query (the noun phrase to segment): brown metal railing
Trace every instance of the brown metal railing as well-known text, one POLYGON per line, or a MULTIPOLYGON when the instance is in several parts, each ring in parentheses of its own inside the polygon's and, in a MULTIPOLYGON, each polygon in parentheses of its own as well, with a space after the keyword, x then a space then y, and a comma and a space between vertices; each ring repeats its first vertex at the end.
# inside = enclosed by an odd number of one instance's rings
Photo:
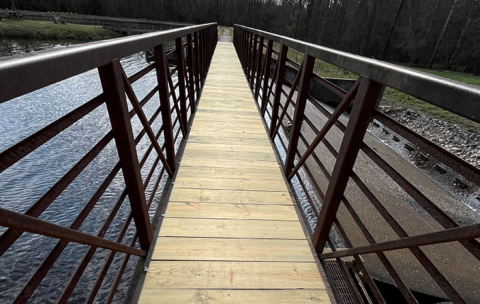
POLYGON ((82 243, 89 246, 82 260, 71 266, 76 268, 71 277, 65 284, 57 303, 66 303, 85 272, 97 248, 107 249, 108 253, 89 290, 85 290, 86 302, 90 303, 94 301, 116 254, 123 253, 123 260, 116 272, 105 303, 111 303, 121 280, 125 281, 124 272, 131 255, 145 257, 152 244, 153 233, 162 203, 148 215, 154 197, 158 194, 158 186, 174 175, 177 165, 179 135, 185 138, 189 130, 188 111, 195 112, 217 40, 217 26, 213 23, 167 31, 86 44, 32 54, 4 58, 0 59, 0 103, 9 102, 14 98, 92 69, 98 69, 103 92, 79 107, 0 153, 0 174, 12 166, 102 105, 106 105, 112 129, 37 201, 24 214, 0 208, 0 225, 8 228, 0 237, 0 258, 26 232, 52 237, 58 240, 17 296, 14 303, 27 303, 70 242, 82 243), (39 219, 42 214, 103 150, 113 139, 115 142, 119 160, 76 216, 75 220, 67 227, 62 226, 39 219), (121 169, 125 186, 98 232, 93 235, 78 231, 121 169), (153 48, 154 62, 127 78, 120 62, 121 58, 153 48), (157 84, 141 101, 137 97, 131 85, 152 71, 156 72, 157 84), (142 109, 157 92, 159 96, 159 105, 149 120, 142 109), (158 154, 146 178, 142 180, 141 170, 153 150, 158 154), (151 143, 140 161, 137 154, 138 144, 146 134, 151 143), (104 237, 112 223, 121 224, 120 232, 113 241, 104 237), (131 120, 136 114, 143 128, 137 136, 133 136, 131 120), (124 219, 116 215, 127 197, 131 211, 124 219), (135 236, 127 245, 123 239, 133 219, 135 226, 135 236), (165 54, 164 45, 173 40, 176 50, 165 54), (176 57, 177 67, 173 69, 169 68, 167 60, 176 57), (155 133, 151 125, 161 116, 161 125, 155 133), (146 200, 147 186, 154 181, 153 190, 146 200), (176 84, 171 80, 174 73, 179 78, 176 84), (128 111, 127 97, 134 109, 128 111), (136 248, 137 239, 141 248, 136 248))
MULTIPOLYGON (((357 303, 369 302, 386 303, 385 299, 377 284, 380 277, 396 286, 407 304, 419 302, 414 294, 411 282, 405 281, 405 271, 418 271, 414 268, 400 271, 403 256, 411 256, 421 271, 423 280, 430 280, 442 297, 456 303, 466 303, 465 288, 446 275, 437 260, 433 260, 427 245, 456 242, 458 253, 449 259, 469 259, 472 268, 480 266, 480 225, 476 223, 465 225, 458 223, 412 180, 405 176, 383 154, 363 140, 370 122, 375 119, 476 186, 480 186, 480 170, 393 120, 376 109, 386 86, 422 100, 476 122, 480 122, 480 88, 449 80, 363 57, 311 44, 236 24, 234 31, 234 45, 272 140, 276 143, 285 175, 289 181, 298 180, 296 194, 305 196, 316 219, 309 233, 321 260, 336 259, 357 303), (360 153, 375 168, 375 173, 395 184, 404 194, 405 200, 420 207, 425 222, 432 223, 427 233, 419 231, 414 235, 405 230, 405 219, 386 206, 382 193, 368 184, 357 163, 360 153), (345 91, 331 82, 313 73, 316 58, 360 75, 349 91, 345 91), (335 110, 329 110, 310 95, 310 86, 315 82, 342 98, 335 110), (342 257, 353 257, 362 280, 357 280, 349 274, 342 257), (361 208, 369 211, 368 215, 381 221, 386 233, 373 232, 361 208), (290 48, 304 55, 301 66, 286 56, 290 48), (372 259, 363 259, 376 255, 375 261, 384 268, 380 275, 371 271, 372 259), (346 249, 338 250, 333 241, 334 234, 339 235, 346 249), (340 144, 331 142, 326 134, 342 134, 340 144), (313 112, 325 118, 325 124, 316 123, 312 117, 313 112), (361 195, 372 205, 359 206, 357 202, 361 195), (288 76, 285 72, 287 67, 296 71, 296 77, 288 76), (353 104, 348 120, 342 114, 353 104), (355 190, 356 195, 347 195, 347 186, 355 190), (283 88, 284 83, 291 87, 289 93, 283 88), (334 161, 325 164, 326 156, 334 161), (398 259, 389 252, 398 252, 398 259), (324 248, 330 248, 331 252, 324 252, 324 248), (274 63, 273 76, 270 70, 274 63), (294 108, 294 115, 289 114, 294 108)), ((308 216, 301 207, 305 221, 308 216)))

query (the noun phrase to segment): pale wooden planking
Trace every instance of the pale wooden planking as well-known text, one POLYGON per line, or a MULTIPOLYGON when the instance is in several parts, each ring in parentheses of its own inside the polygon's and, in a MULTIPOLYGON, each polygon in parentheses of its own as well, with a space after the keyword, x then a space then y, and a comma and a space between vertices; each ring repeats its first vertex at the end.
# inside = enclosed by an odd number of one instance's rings
POLYGON ((183 188, 174 188, 170 197, 170 201, 185 202, 203 202, 241 204, 245 203, 250 204, 263 204, 286 205, 291 205, 293 204, 288 193, 286 192, 272 192, 250 191, 219 190, 198 189, 183 188))
POLYGON ((215 159, 222 160, 220 159, 231 160, 246 160, 255 161, 276 162, 276 157, 271 153, 250 152, 246 152, 240 151, 239 152, 233 151, 218 151, 210 150, 206 151, 186 150, 184 154, 184 158, 189 158, 193 160, 198 159, 215 159))
POLYGON ((148 289, 163 288, 161 289, 196 288, 229 289, 325 289, 324 285, 322 281, 315 263, 273 262, 222 262, 200 261, 151 261, 143 288, 148 289))
POLYGON ((298 221, 297 215, 293 206, 268 205, 248 204, 240 204, 242 203, 232 204, 206 203, 189 202, 170 202, 165 215, 167 217, 188 218, 200 218, 237 219, 262 220, 298 221))
POLYGON ((220 138, 214 137, 216 138, 210 138, 203 136, 192 136, 190 135, 188 139, 188 143, 198 143, 213 144, 236 145, 246 145, 250 146, 252 145, 269 147, 271 150, 271 142, 267 139, 260 139, 238 138, 220 138))
POLYGON ((277 191, 286 192, 287 190, 286 186, 283 180, 272 180, 250 179, 239 179, 201 177, 188 177, 178 176, 175 181, 175 187, 182 188, 195 188, 229 190, 249 190, 272 191, 277 191))
POLYGON ((328 303, 329 299, 290 198, 268 137, 238 60, 231 60, 234 55, 232 47, 217 47, 194 122, 161 228, 140 299, 140 303, 258 303, 328 303))
POLYGON ((275 221, 253 220, 213 219, 200 219, 178 218, 164 218, 159 236, 192 237, 219 238, 254 238, 277 239, 305 239, 305 236, 299 223, 290 221, 275 221))
POLYGON ((283 181, 283 177, 278 173, 280 173, 278 168, 266 169, 240 168, 242 167, 236 168, 208 167, 204 167, 198 166, 194 167, 190 166, 182 166, 179 170, 177 177, 196 177, 200 176, 205 177, 230 178, 237 179, 257 179, 283 181))
POLYGON ((269 262, 278 261, 303 262, 312 262, 312 256, 309 245, 306 240, 288 240, 266 239, 239 239, 215 238, 206 240, 202 238, 170 237, 159 237, 156 243, 155 250, 152 257, 153 260, 176 260, 221 261, 265 261, 269 262))
POLYGON ((140 303, 151 304, 230 304, 310 304, 329 303, 329 298, 326 290, 319 289, 311 290, 177 290, 173 289, 165 290, 157 290, 156 289, 143 291, 140 298, 140 303))

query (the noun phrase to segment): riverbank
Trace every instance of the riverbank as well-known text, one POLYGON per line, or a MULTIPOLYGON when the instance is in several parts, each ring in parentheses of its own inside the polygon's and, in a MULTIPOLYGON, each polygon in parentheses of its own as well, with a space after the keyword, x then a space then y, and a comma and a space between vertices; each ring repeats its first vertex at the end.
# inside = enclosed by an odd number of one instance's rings
POLYGON ((480 135, 469 131, 459 124, 451 123, 444 120, 435 118, 417 111, 404 107, 381 106, 380 108, 383 112, 413 131, 461 158, 480 169, 480 135))
POLYGON ((121 37, 122 34, 109 30, 99 26, 71 24, 55 24, 54 22, 29 20, 4 20, 0 22, 0 38, 22 38, 45 39, 63 39, 86 40, 97 40, 121 37))

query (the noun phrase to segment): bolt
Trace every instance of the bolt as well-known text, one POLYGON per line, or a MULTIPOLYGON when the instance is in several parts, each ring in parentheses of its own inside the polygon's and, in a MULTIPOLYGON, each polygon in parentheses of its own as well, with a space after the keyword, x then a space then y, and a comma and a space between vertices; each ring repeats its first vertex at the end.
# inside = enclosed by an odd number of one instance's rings
POLYGON ((163 217, 165 217, 165 214, 160 215, 163 217))
POLYGON ((144 268, 144 272, 148 272, 148 267, 146 265, 144 268))

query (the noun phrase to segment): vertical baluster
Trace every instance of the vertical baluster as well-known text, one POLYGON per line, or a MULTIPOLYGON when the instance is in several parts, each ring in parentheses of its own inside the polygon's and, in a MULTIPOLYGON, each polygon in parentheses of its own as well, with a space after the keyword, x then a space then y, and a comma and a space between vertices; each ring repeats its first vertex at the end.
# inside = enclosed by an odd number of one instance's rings
MULTIPOLYGON (((300 134, 303 121, 305 108, 310 87, 310 83, 313 70, 313 67, 315 62, 315 58, 306 54, 304 56, 303 65, 300 77, 299 86, 294 116, 292 126, 287 154, 285 162, 285 174, 288 176, 292 170, 300 134)), ((278 123, 282 123, 281 121, 278 123)))
POLYGON ((165 147, 166 151, 167 161, 172 171, 175 171, 176 167, 175 142, 174 141, 173 128, 170 109, 170 102, 167 78, 167 74, 169 71, 164 51, 164 45, 160 44, 154 48, 154 54, 159 93, 160 101, 160 106, 164 131, 165 147))
POLYGON ((186 98, 185 74, 185 60, 183 44, 182 37, 180 37, 175 40, 176 50, 177 67, 179 91, 180 114, 180 118, 183 122, 185 128, 185 132, 188 133, 187 111, 186 98))
POLYGON ((253 91, 254 86, 253 88, 254 83, 256 68, 255 70, 257 55, 256 57, 257 51, 257 44, 258 36, 259 35, 255 34, 253 40, 252 48, 252 52, 250 64, 251 64, 250 71, 250 86, 253 91))
POLYGON ((272 110, 271 124, 270 125, 269 134, 273 141, 274 131, 276 127, 281 96, 282 92, 282 88, 284 79, 286 59, 288 50, 288 47, 284 45, 281 45, 279 56, 277 60, 277 73, 275 76, 275 89, 272 110))
POLYGON ((150 247, 153 237, 145 197, 144 190, 136 148, 135 140, 134 140, 122 77, 122 68, 118 59, 106 65, 99 67, 98 69, 109 115, 113 131, 115 135, 115 140, 117 149, 128 194, 130 204, 141 248, 146 251, 150 247))
POLYGON ((199 37, 199 32, 197 31, 198 32, 194 32, 194 41, 195 45, 194 52, 195 61, 194 59, 195 78, 196 92, 197 92, 196 96, 197 100, 200 96, 201 91, 200 82, 200 58, 199 37))
MULTIPOLYGON (((264 77, 263 81, 262 94, 262 101, 261 110, 262 118, 265 114, 266 108, 267 107, 268 87, 269 80, 270 76, 270 72, 271 60, 273 48, 273 40, 270 39, 268 42, 265 58, 264 77)), ((272 80, 272 86, 273 84, 273 78, 272 80)))
POLYGON ((382 90, 382 85, 367 78, 362 78, 348 123, 345 131, 340 150, 337 156, 334 168, 321 210, 317 220, 317 225, 314 232, 313 240, 317 253, 322 253, 340 203, 351 173, 369 123, 369 121, 382 90))
POLYGON ((188 59, 187 63, 188 67, 189 83, 188 82, 190 104, 190 108, 192 115, 195 111, 196 107, 196 103, 194 83, 194 58, 192 42, 192 34, 188 34, 187 37, 187 45, 188 59))
POLYGON ((256 66, 256 77, 254 94, 255 98, 255 102, 259 103, 258 102, 258 99, 260 87, 261 78, 262 74, 262 58, 263 54, 264 38, 265 37, 261 36, 259 41, 259 45, 257 53, 256 66))

